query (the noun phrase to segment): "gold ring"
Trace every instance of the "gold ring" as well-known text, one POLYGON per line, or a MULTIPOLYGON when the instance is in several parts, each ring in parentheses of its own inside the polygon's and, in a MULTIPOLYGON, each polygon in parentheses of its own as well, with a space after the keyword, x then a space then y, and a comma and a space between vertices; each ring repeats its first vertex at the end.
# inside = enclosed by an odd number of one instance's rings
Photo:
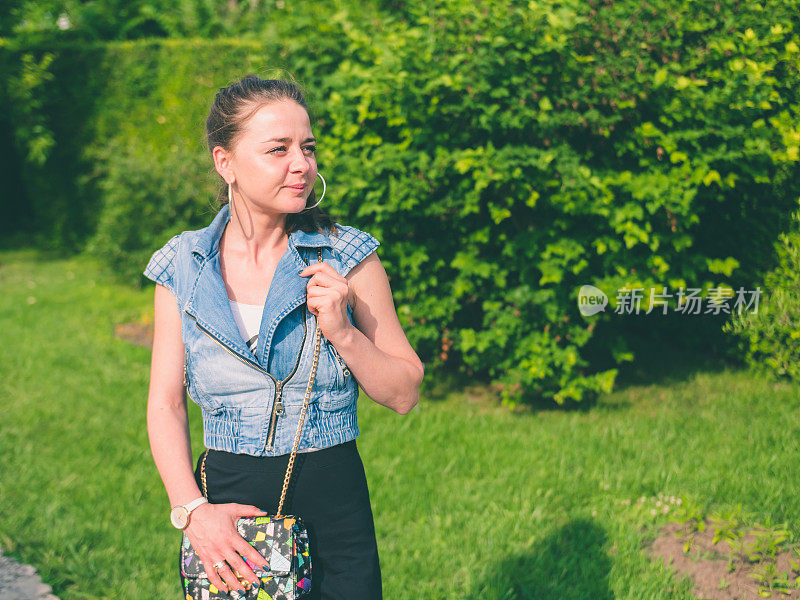
POLYGON ((226 563, 224 559, 213 564, 213 566, 217 571, 222 565, 223 567, 226 563))
POLYGON ((233 572, 238 581, 242 584, 246 591, 253 585, 246 577, 246 576, 239 573, 238 570, 234 569, 233 572))

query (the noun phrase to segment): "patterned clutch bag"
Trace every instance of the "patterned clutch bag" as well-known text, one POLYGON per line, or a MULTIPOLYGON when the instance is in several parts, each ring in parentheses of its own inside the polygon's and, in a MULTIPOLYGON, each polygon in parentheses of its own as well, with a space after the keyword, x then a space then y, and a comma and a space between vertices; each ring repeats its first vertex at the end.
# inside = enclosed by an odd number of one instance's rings
MULTIPOLYGON (((311 590, 311 561, 309 547, 308 533, 299 516, 282 515, 283 506, 317 369, 321 342, 321 331, 317 325, 315 336, 315 349, 311 372, 292 450, 288 463, 276 516, 253 516, 240 518, 237 522, 237 530, 269 563, 268 569, 262 569, 243 557, 246 563, 260 580, 258 585, 254 585, 235 570, 234 574, 245 589, 244 593, 233 590, 220 590, 208 580, 205 567, 183 531, 179 556, 179 569, 186 600, 242 599, 251 600, 296 600, 309 594, 311 590)), ((201 466, 201 477, 204 497, 208 498, 205 469, 206 449, 201 466)), ((318 259, 322 262, 321 250, 318 250, 318 259)))
POLYGON ((309 553, 307 532, 299 517, 288 516, 280 518, 255 516, 240 518, 236 524, 240 535, 269 561, 266 571, 245 558, 246 563, 260 579, 259 586, 254 586, 246 579, 244 585, 251 587, 243 594, 234 590, 228 592, 216 588, 207 578, 206 571, 184 533, 182 541, 179 568, 182 578, 186 600, 205 600, 239 598, 250 600, 293 600, 309 594, 311 583, 311 563, 309 553))

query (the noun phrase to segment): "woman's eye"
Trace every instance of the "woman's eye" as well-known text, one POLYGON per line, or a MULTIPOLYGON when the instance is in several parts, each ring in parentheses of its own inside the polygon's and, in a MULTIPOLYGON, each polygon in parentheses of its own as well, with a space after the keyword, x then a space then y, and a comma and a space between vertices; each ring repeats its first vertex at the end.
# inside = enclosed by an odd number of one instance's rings
MULTIPOLYGON (((286 150, 286 146, 280 146, 268 151, 268 153, 273 153, 279 151, 284 151, 286 150)), ((316 146, 314 145, 309 145, 304 148, 308 150, 310 149, 312 153, 316 151, 316 146)))

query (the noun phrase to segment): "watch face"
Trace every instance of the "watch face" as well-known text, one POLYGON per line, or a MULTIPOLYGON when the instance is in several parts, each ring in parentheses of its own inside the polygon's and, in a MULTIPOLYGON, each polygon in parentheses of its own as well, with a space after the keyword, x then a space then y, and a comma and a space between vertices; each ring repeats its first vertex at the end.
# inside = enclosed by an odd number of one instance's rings
POLYGON ((171 514, 171 521, 174 526, 179 529, 183 529, 187 525, 188 521, 188 511, 182 506, 177 506, 172 509, 171 514))

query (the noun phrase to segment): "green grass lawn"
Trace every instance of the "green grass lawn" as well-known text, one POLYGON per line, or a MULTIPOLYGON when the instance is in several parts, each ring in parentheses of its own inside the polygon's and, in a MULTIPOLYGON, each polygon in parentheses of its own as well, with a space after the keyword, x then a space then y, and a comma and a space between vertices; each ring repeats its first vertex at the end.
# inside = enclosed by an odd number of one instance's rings
MULTIPOLYGON (((359 447, 366 469, 374 510, 386 600, 458 599, 491 600, 522 598, 597 600, 614 598, 689 599, 691 586, 645 555, 641 548, 672 515, 652 512, 651 496, 674 495, 711 511, 740 507, 749 520, 785 522, 795 537, 800 530, 800 386, 766 381, 745 372, 696 372, 674 383, 630 386, 606 397, 588 411, 551 410, 513 414, 488 402, 455 393, 437 401, 424 394, 417 409, 403 417, 370 401, 362 391, 359 406, 359 447)), ((50 259, 32 251, 0 251, 0 376, 0 546, 7 553, 35 566, 62 600, 181 598, 175 563, 180 536, 168 521, 169 502, 149 450, 145 424, 150 350, 114 338, 114 323, 146 319, 152 312, 152 287, 139 291, 115 284, 97 263, 84 257, 66 260, 50 259)), ((194 459, 203 450, 200 410, 190 402, 194 459)))

